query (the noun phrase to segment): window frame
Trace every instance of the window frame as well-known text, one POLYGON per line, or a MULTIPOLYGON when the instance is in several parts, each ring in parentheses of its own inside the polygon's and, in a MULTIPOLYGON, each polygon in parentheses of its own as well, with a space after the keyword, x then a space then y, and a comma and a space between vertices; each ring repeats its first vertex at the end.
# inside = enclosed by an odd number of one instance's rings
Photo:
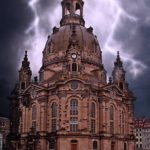
POLYGON ((70 104, 70 131, 73 132, 77 132, 78 130, 78 100, 76 99, 71 99, 70 104))
POLYGON ((57 108, 58 106, 56 102, 53 102, 51 106, 51 131, 53 132, 57 131, 57 117, 58 113, 57 112, 57 108))
POLYGON ((90 112, 90 116, 91 128, 91 132, 94 133, 96 132, 96 106, 95 102, 91 102, 90 112))
POLYGON ((109 114, 110 124, 110 133, 113 134, 114 134, 115 130, 114 122, 115 120, 114 121, 115 116, 114 118, 115 113, 115 109, 113 105, 111 103, 110 108, 109 114))
POLYGON ((36 129, 36 127, 37 123, 36 125, 37 115, 37 107, 38 106, 34 105, 32 107, 32 127, 35 131, 36 129))

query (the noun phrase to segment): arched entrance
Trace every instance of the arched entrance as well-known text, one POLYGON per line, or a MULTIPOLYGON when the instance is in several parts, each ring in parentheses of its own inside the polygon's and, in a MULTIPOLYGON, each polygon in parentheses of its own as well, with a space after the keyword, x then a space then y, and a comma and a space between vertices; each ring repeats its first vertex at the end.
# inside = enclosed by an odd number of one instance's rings
POLYGON ((77 150, 77 146, 78 142, 77 140, 71 140, 71 150, 77 150))

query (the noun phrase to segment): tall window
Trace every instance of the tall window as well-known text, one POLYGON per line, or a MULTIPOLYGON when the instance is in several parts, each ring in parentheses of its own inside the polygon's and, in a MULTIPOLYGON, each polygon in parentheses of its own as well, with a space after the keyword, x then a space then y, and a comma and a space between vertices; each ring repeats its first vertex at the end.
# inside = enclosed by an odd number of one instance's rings
POLYGON ((25 82, 21 82, 21 89, 24 90, 25 88, 25 82))
POLYGON ((75 14, 80 15, 81 15, 81 13, 80 10, 81 12, 80 6, 77 2, 76 4, 76 9, 75 14))
POLYGON ((127 146, 125 142, 124 145, 124 150, 127 150, 127 146))
POLYGON ((119 87, 122 91, 123 89, 123 83, 121 81, 119 84, 119 87))
POLYGON ((123 118, 125 118, 124 114, 125 115, 123 111, 122 112, 122 134, 126 133, 125 132, 125 119, 123 118))
POLYGON ((114 108, 111 104, 110 109, 110 133, 113 134, 114 132, 114 108))
POLYGON ((92 102, 91 105, 91 132, 94 133, 95 133, 96 129, 96 107, 94 102, 92 102))
POLYGON ((111 142, 111 150, 115 150, 115 142, 111 142))
POLYGON ((93 141, 93 150, 97 150, 98 149, 97 142, 98 141, 93 141))
POLYGON ((20 131, 23 132, 23 126, 22 115, 20 118, 20 131))
POLYGON ((51 109, 52 111, 51 110, 52 114, 51 117, 52 115, 51 127, 52 131, 56 131, 57 129, 57 104, 54 102, 52 105, 51 109))
POLYGON ((70 101, 70 131, 73 132, 77 132, 78 128, 78 101, 75 99, 74 99, 70 101))
POLYGON ((36 121, 37 113, 37 109, 35 105, 33 105, 32 108, 32 126, 35 131, 36 129, 36 121))
POLYGON ((77 72, 77 64, 76 63, 72 63, 72 72, 77 72))
POLYGON ((65 15, 69 15, 70 13, 70 8, 71 10, 70 6, 70 5, 71 4, 67 3, 65 9, 65 15))

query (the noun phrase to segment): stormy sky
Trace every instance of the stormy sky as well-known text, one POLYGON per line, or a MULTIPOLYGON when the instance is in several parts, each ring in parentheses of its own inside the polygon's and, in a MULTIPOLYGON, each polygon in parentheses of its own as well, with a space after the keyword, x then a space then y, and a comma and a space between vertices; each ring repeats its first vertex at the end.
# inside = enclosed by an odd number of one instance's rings
MULTIPOLYGON (((130 86, 130 88, 135 94, 137 98, 135 105, 135 112, 136 116, 146 116, 150 117, 150 67, 150 16, 150 0, 124 0, 126 1, 118 0, 84 0, 85 3, 84 8, 84 18, 86 22, 86 27, 92 26, 94 28, 94 32, 98 37, 103 53, 103 61, 109 77, 113 68, 113 63, 115 59, 117 51, 120 51, 121 57, 124 62, 124 66, 127 73, 127 80, 130 86)), ((59 22, 62 16, 61 9, 60 0, 17 0, 13 1, 9 0, 2 0, 0 7, 0 116, 8 116, 8 106, 9 102, 7 98, 9 95, 15 84, 18 79, 18 73, 25 50, 28 50, 31 67, 33 71, 33 75, 36 75, 41 65, 42 53, 48 35, 52 33, 52 28, 55 26, 59 27, 59 22)))

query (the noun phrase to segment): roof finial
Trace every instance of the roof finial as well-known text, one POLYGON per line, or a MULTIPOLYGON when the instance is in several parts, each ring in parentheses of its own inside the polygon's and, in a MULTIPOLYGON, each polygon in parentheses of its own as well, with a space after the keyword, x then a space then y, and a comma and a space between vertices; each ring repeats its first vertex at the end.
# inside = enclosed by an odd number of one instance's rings
POLYGON ((118 50, 117 52, 117 56, 116 60, 114 64, 116 65, 114 66, 122 67, 122 62, 120 58, 120 54, 118 50))
POLYGON ((118 50, 117 53, 117 57, 120 57, 120 54, 118 50))
POLYGON ((28 59, 27 50, 25 51, 24 60, 28 59))
POLYGON ((22 67, 25 68, 29 67, 29 63, 30 64, 28 60, 27 50, 25 51, 24 60, 22 62, 22 67))

